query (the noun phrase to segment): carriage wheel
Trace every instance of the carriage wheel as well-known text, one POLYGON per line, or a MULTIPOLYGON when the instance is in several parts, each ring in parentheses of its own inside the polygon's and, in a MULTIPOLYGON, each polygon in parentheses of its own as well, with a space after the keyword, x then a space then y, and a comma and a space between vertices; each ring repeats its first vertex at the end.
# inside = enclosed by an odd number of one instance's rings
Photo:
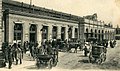
POLYGON ((53 67, 55 67, 56 66, 58 61, 57 57, 56 56, 53 62, 53 67))
POLYGON ((39 59, 36 60, 36 65, 38 69, 42 66, 41 65, 39 61, 39 59))
POLYGON ((89 55, 89 60, 88 61, 89 63, 93 63, 92 58, 91 52, 89 55))
POLYGON ((103 60, 104 62, 106 59, 106 55, 104 55, 103 60))
POLYGON ((53 60, 52 57, 48 62, 48 69, 51 69, 52 68, 52 64, 53 60))
POLYGON ((100 58, 99 59, 98 58, 96 62, 98 62, 96 63, 100 65, 102 63, 102 59, 100 58))

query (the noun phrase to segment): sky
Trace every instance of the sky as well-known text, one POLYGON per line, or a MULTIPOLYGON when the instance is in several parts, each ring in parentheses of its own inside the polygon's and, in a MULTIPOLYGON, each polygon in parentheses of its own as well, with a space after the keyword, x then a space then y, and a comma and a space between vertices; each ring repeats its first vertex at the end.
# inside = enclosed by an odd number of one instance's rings
MULTIPOLYGON (((105 21, 105 23, 109 23, 111 22, 115 28, 118 24, 120 27, 120 0, 32 0, 32 5, 34 4, 36 6, 44 7, 48 9, 52 9, 58 11, 59 11, 71 14, 80 16, 82 17, 88 15, 93 15, 91 14, 97 13, 98 17, 98 20, 105 21)), ((30 0, 13 0, 16 1, 22 2, 30 4, 30 0)))

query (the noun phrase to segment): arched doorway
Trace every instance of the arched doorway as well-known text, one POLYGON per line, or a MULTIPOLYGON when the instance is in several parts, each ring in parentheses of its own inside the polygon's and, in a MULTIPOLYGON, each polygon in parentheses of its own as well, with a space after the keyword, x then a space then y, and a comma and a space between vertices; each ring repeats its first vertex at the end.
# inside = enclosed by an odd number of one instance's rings
POLYGON ((23 28, 22 24, 15 24, 14 27, 14 41, 19 42, 21 42, 22 44, 23 40, 23 28))
POLYGON ((98 32, 98 40, 100 40, 100 29, 98 32))
POLYGON ((91 29, 90 37, 93 37, 93 29, 91 29))
POLYGON ((104 38, 104 30, 102 30, 102 41, 104 38))
POLYGON ((105 39, 107 39, 107 31, 105 31, 105 39))
POLYGON ((46 40, 47 38, 48 40, 48 26, 43 26, 42 31, 42 41, 46 40))
POLYGON ((69 27, 68 32, 68 36, 70 40, 72 37, 72 27, 69 27))
POLYGON ((30 29, 30 37, 29 41, 32 42, 36 43, 37 39, 37 28, 35 24, 31 24, 29 31, 30 29))
POLYGON ((61 37, 62 41, 65 40, 65 27, 62 27, 61 30, 61 37))
POLYGON ((88 39, 88 33, 89 35, 88 31, 88 27, 86 30, 86 39, 88 39))
POLYGON ((78 38, 78 28, 75 28, 75 38, 78 38))
POLYGON ((57 26, 53 26, 52 33, 52 39, 57 39, 57 26))
POLYGON ((108 37, 108 41, 109 39, 109 34, 110 36, 109 30, 107 35, 108 37))
POLYGON ((95 38, 97 38, 97 30, 95 28, 95 38))

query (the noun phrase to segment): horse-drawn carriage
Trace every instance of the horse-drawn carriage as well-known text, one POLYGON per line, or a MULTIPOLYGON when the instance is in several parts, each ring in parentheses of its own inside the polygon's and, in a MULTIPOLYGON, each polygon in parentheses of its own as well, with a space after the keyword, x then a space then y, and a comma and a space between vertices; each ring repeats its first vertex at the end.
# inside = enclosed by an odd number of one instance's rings
POLYGON ((92 46, 89 56, 89 62, 94 63, 95 62, 99 64, 100 64, 106 60, 106 51, 107 51, 105 47, 104 46, 92 45, 92 46))
POLYGON ((102 44, 104 43, 102 43, 95 38, 90 38, 90 39, 92 43, 91 42, 91 47, 89 53, 89 62, 92 63, 96 63, 100 64, 106 60, 106 54, 107 50, 105 46, 102 44))
POLYGON ((68 45, 68 51, 71 51, 72 48, 76 49, 73 51, 76 53, 77 53, 77 49, 80 45, 77 39, 78 38, 71 38, 70 42, 69 40, 68 43, 69 47, 68 45))
POLYGON ((53 48, 53 50, 52 54, 37 54, 36 57, 36 66, 39 68, 43 67, 47 67, 47 68, 51 69, 51 68, 56 66, 58 61, 58 51, 57 50, 53 48))
POLYGON ((59 51, 66 51, 66 49, 65 45, 66 45, 65 41, 61 40, 62 39, 58 39, 56 40, 57 44, 58 46, 59 44, 59 51))

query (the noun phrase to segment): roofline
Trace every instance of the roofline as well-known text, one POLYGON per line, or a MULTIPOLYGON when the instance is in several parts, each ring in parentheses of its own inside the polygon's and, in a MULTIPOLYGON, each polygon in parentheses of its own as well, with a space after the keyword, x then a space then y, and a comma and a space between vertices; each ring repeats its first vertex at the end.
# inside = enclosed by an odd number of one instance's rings
POLYGON ((37 18, 46 19, 54 20, 59 21, 67 22, 74 23, 78 24, 80 22, 77 21, 69 20, 58 18, 46 16, 42 15, 38 15, 24 12, 22 12, 11 10, 7 9, 9 10, 5 10, 5 13, 10 14, 12 14, 24 16, 37 18))
MULTIPOLYGON (((83 17, 77 16, 78 15, 68 14, 68 13, 64 13, 64 12, 57 11, 52 9, 48 9, 43 7, 39 7, 39 6, 34 6, 34 9, 36 9, 36 10, 43 10, 43 11, 48 11, 49 12, 60 14, 67 16, 79 17, 79 18, 82 18, 83 17)), ((24 4, 23 7, 29 8, 30 6, 29 4, 26 3, 23 3, 24 2, 12 1, 12 0, 2 0, 3 3, 11 4, 11 5, 17 5, 17 6, 21 6, 22 3, 24 4)), ((32 5, 33 6, 33 5, 32 5)), ((32 8, 33 8, 33 7, 32 8)))

